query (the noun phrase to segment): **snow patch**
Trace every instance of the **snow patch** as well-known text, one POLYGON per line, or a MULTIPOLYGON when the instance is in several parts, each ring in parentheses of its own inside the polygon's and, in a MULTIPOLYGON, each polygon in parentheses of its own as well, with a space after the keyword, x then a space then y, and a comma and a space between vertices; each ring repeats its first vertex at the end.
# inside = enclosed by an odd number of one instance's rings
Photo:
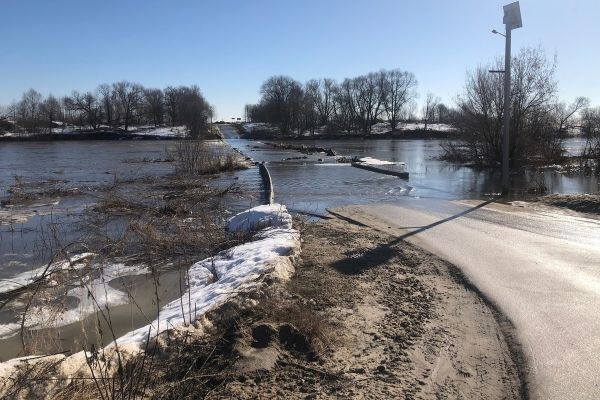
POLYGON ((82 253, 71 257, 66 260, 53 263, 48 267, 46 266, 27 271, 19 274, 8 279, 0 279, 0 293, 5 293, 30 284, 41 277, 46 270, 46 274, 50 273, 54 271, 70 269, 78 269, 86 266, 88 264, 83 261, 94 256, 94 253, 82 253))
POLYGON ((291 229, 292 225, 292 216, 287 212, 287 208, 283 205, 277 204, 272 204, 270 205, 263 205, 241 212, 230 219, 227 226, 227 230, 231 232, 250 231, 255 231, 267 227, 273 227, 291 229))

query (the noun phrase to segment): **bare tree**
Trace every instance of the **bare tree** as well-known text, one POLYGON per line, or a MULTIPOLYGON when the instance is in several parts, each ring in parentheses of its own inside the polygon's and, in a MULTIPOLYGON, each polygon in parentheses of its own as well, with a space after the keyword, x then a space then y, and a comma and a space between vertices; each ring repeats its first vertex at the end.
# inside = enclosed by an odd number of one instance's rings
POLYGON ((387 87, 387 94, 384 98, 384 105, 390 125, 392 131, 396 130, 397 125, 400 119, 401 113, 407 103, 416 98, 416 93, 417 81, 414 74, 396 69, 386 72, 386 76, 385 83, 387 87))
POLYGON ((113 89, 118 106, 120 109, 125 132, 127 132, 132 121, 135 113, 139 108, 142 100, 143 88, 141 85, 125 81, 121 81, 113 84, 113 89))
POLYGON ((149 116, 155 126, 159 126, 163 123, 164 111, 164 98, 163 91, 159 89, 146 89, 143 91, 144 105, 146 110, 145 114, 149 116))
MULTIPOLYGON (((548 61, 543 51, 538 48, 525 48, 514 58, 512 64, 513 84, 511 94, 512 111, 510 123, 510 159, 513 164, 540 158, 553 158, 561 156, 562 146, 558 132, 560 128, 554 115, 557 89, 554 78, 555 64, 548 61)), ((458 99, 458 114, 457 123, 467 150, 464 156, 468 160, 488 165, 498 165, 501 160, 501 134, 504 111, 503 92, 503 77, 496 74, 489 74, 488 69, 502 69, 503 61, 499 59, 493 65, 483 66, 468 74, 464 92, 458 99)))
POLYGON ((72 96, 65 98, 65 106, 70 110, 80 112, 85 116, 86 123, 94 129, 97 129, 100 118, 100 108, 96 97, 91 92, 81 93, 73 90, 72 96))
POLYGON ((30 89, 24 93, 21 100, 18 104, 17 108, 18 122, 30 132, 35 132, 37 129, 39 121, 39 109, 42 98, 41 94, 33 89, 30 89))
POLYGON ((356 111, 353 79, 345 79, 336 89, 334 93, 335 105, 335 120, 337 125, 348 134, 355 128, 356 120, 356 111))
POLYGON ((61 113, 61 104, 53 95, 49 95, 40 105, 40 112, 43 118, 47 121, 49 129, 49 133, 52 134, 53 132, 53 124, 56 119, 61 113))
POLYGON ((115 96, 110 84, 102 84, 96 89, 98 102, 100 103, 104 120, 107 126, 113 126, 115 120, 119 120, 115 114, 116 113, 115 96))
POLYGON ((581 130, 586 140, 586 143, 580 157, 580 163, 583 168, 589 172, 600 175, 600 107, 593 108, 589 107, 582 111, 581 120, 581 130))
POLYGON ((334 113, 334 92, 336 88, 336 84, 334 80, 326 78, 318 81, 318 90, 316 102, 316 108, 318 113, 319 123, 321 125, 328 125, 334 113))
POLYGON ((555 111, 559 126, 558 130, 560 134, 565 133, 569 130, 574 128, 574 125, 570 122, 574 120, 578 113, 586 109, 590 106, 590 100, 585 97, 577 97, 571 104, 567 105, 564 103, 557 103, 555 106, 555 111))
POLYGON ((294 127, 298 128, 301 114, 301 100, 303 96, 303 91, 300 83, 286 76, 274 76, 265 81, 261 87, 261 93, 262 97, 260 106, 270 122, 278 124, 284 133, 290 132, 294 127))
POLYGON ((210 106, 201 94, 200 89, 196 86, 192 86, 190 87, 181 87, 178 89, 179 93, 178 114, 181 121, 187 128, 189 133, 192 138, 197 138, 208 131, 208 121, 211 113, 210 106))
POLYGON ((440 98, 431 93, 428 93, 426 99, 423 109, 424 130, 427 130, 428 124, 434 120, 436 110, 441 100, 440 98))
POLYGON ((318 111, 319 104, 321 100, 320 81, 312 79, 305 83, 304 90, 304 96, 302 108, 302 115, 304 128, 309 130, 313 135, 316 127, 320 121, 320 115, 318 111))
POLYGON ((178 89, 171 87, 167 87, 164 91, 164 99, 166 112, 170 122, 171 126, 176 126, 179 122, 179 117, 178 110, 179 112, 180 92, 178 89))
POLYGON ((385 96, 384 71, 376 73, 372 73, 358 77, 353 80, 354 91, 354 103, 356 106, 356 115, 359 121, 362 133, 370 133, 372 127, 377 121, 382 111, 382 107, 385 96))

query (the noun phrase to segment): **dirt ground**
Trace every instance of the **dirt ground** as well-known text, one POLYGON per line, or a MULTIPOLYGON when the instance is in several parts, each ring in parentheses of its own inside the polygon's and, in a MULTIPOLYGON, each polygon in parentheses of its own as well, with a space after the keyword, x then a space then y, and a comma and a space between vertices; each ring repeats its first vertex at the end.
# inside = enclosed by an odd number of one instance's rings
POLYGON ((249 314, 239 318, 226 372, 227 377, 213 387, 207 397, 250 399, 270 398, 311 399, 332 398, 377 399, 400 398, 413 399, 512 399, 524 397, 517 369, 493 311, 472 291, 465 286, 453 266, 407 243, 397 242, 388 234, 338 219, 306 224, 303 230, 303 252, 293 279, 249 314))
POLYGON ((556 207, 567 208, 571 210, 581 212, 593 214, 600 214, 600 193, 594 194, 557 194, 544 196, 537 199, 538 202, 556 207))

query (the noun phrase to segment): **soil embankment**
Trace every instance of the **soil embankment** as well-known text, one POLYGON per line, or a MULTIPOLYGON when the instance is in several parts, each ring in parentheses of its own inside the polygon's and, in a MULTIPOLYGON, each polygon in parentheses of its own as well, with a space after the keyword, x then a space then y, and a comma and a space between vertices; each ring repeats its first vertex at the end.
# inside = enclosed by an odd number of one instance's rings
POLYGON ((556 194, 540 197, 537 201, 550 206, 565 208, 575 211, 593 214, 600 214, 600 193, 594 194, 556 194))
MULTIPOLYGON (((474 292, 464 287, 453 266, 407 243, 393 243, 393 238, 385 233, 338 219, 307 224, 302 231, 303 251, 292 280, 261 298, 255 308, 243 310, 226 308, 212 318, 217 332, 204 338, 207 356, 202 356, 202 367, 210 366, 211 383, 205 382, 200 392, 188 381, 166 386, 180 394, 210 394, 209 398, 370 398, 464 398, 513 399, 522 397, 517 370, 493 313, 474 292)), ((202 375, 202 371, 191 371, 187 376, 202 375)))

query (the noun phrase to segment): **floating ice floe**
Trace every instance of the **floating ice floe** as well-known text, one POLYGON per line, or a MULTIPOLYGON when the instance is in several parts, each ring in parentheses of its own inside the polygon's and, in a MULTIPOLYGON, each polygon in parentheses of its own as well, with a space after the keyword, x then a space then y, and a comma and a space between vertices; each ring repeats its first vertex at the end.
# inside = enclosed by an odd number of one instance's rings
POLYGON ((0 279, 0 293, 5 293, 33 283, 36 280, 43 277, 44 275, 61 270, 72 269, 78 269, 87 266, 86 260, 94 256, 94 253, 82 253, 70 257, 66 260, 52 263, 48 266, 41 267, 26 271, 12 277, 5 279, 0 279))
POLYGON ((382 160, 377 159, 369 157, 364 157, 359 159, 359 162, 364 164, 371 165, 398 165, 402 166, 406 164, 403 162, 393 162, 382 160))

